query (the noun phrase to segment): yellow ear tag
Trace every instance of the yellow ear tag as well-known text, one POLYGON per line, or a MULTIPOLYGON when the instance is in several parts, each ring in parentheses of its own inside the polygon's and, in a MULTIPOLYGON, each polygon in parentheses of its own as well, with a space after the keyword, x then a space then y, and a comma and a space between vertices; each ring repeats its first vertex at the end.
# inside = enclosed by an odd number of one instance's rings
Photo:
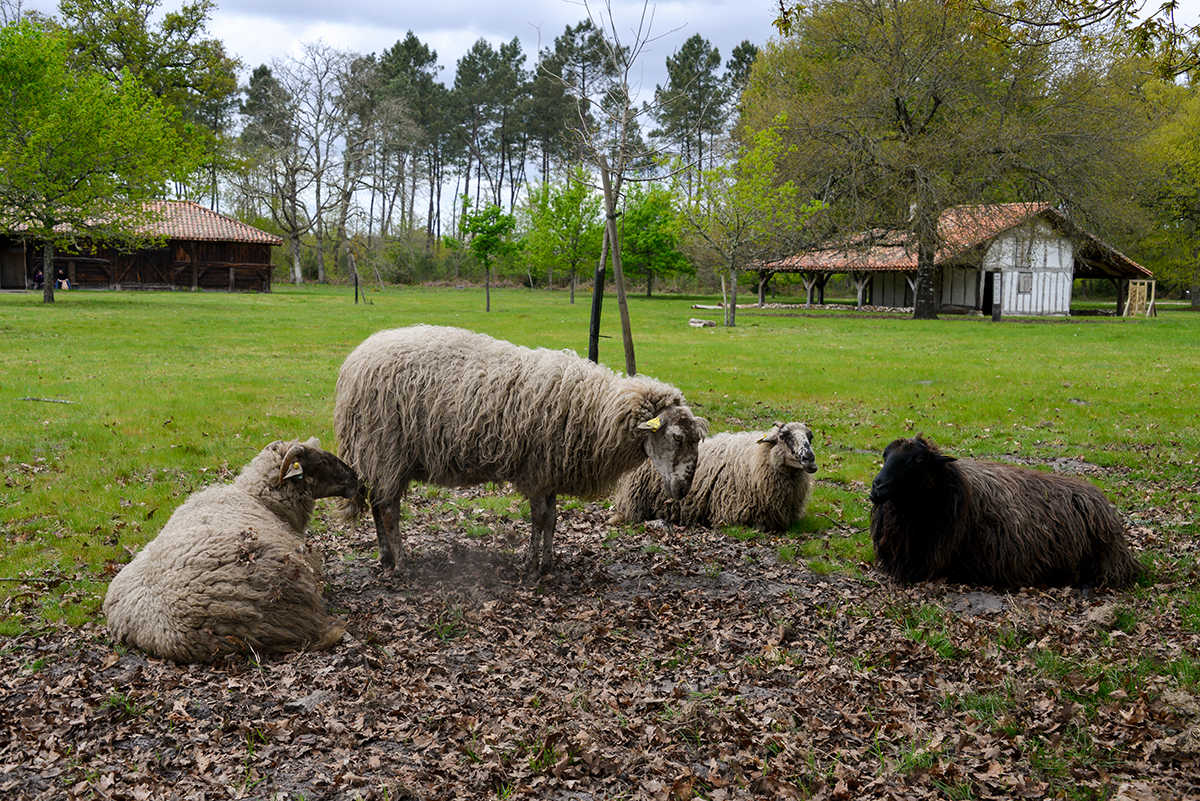
POLYGON ((655 417, 645 422, 645 426, 652 431, 657 431, 661 426, 661 421, 659 417, 655 417))
POLYGON ((765 433, 761 435, 760 436, 756 441, 760 443, 766 440, 767 438, 767 434, 765 433))
POLYGON ((303 471, 301 463, 296 460, 282 477, 282 479, 297 477, 303 478, 303 471))

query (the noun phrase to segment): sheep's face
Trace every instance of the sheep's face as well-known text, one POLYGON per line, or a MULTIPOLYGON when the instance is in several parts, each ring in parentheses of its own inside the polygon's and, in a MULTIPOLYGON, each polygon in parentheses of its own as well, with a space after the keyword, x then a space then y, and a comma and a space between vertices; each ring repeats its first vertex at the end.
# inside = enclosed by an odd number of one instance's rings
POLYGON ((304 481, 306 494, 315 499, 334 496, 353 499, 365 493, 364 485, 353 469, 335 455, 320 448, 315 438, 305 443, 291 443, 284 455, 280 470, 280 483, 287 481, 304 481))
POLYGON ((669 497, 675 500, 682 499, 690 490, 697 464, 699 442, 707 434, 707 422, 702 418, 694 417, 689 408, 680 406, 668 408, 651 420, 639 424, 638 429, 648 434, 644 439, 644 449, 652 464, 662 478, 664 489, 669 497))
POLYGON ((818 469, 814 452, 811 444, 813 435, 811 430, 805 424, 797 422, 788 423, 776 422, 773 428, 761 437, 760 441, 769 443, 773 449, 773 458, 782 460, 783 465, 794 470, 802 470, 808 473, 815 473, 818 469))
POLYGON ((883 454, 883 466, 873 481, 869 495, 871 501, 876 505, 908 495, 922 494, 937 484, 942 466, 956 459, 942 454, 933 443, 919 435, 910 439, 897 439, 886 447, 883 454))

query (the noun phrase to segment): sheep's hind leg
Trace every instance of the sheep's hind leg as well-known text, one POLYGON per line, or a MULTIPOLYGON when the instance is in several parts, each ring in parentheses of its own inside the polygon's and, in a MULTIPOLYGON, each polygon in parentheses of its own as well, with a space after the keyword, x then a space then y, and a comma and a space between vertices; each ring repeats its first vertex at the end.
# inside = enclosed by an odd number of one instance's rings
POLYGON ((373 502, 371 508, 376 528, 380 562, 383 567, 390 572, 395 572, 398 560, 401 568, 405 566, 405 557, 399 531, 399 501, 388 502, 373 502))
POLYGON ((553 566, 553 537, 557 519, 556 494, 530 496, 531 524, 531 533, 526 568, 529 575, 546 574, 550 572, 553 566))

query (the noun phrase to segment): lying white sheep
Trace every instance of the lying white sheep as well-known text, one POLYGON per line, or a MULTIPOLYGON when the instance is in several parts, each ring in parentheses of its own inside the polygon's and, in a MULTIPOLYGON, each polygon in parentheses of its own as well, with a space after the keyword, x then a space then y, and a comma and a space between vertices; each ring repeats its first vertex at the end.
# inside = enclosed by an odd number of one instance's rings
POLYGON ((817 467, 811 444, 812 432, 805 424, 776 422, 768 432, 720 433, 700 443, 698 464, 691 492, 677 502, 667 497, 657 476, 643 466, 622 478, 614 497, 614 513, 609 523, 662 519, 681 525, 740 525, 780 532, 802 517, 817 467))
MULTIPOLYGON (((649 459, 672 497, 682 497, 691 485, 699 442, 707 430, 705 420, 694 417, 677 388, 644 376, 623 377, 569 352, 527 348, 461 329, 428 325, 378 332, 359 345, 345 360, 338 377, 334 420, 341 455, 368 483, 382 565, 393 570, 404 558, 399 529, 399 505, 411 481, 424 481, 452 488, 491 482, 509 482, 530 501, 532 527, 528 560, 529 572, 551 570, 558 493, 594 499, 608 493, 620 477, 649 459)), ((345 508, 351 518, 361 505, 356 501, 345 508)))
POLYGON ((326 614, 322 597, 320 557, 307 546, 305 532, 317 498, 333 496, 352 497, 364 490, 352 469, 312 439, 305 442, 274 442, 263 450, 244 468, 232 484, 212 486, 195 493, 176 509, 162 530, 111 582, 102 607, 115 640, 176 662, 202 662, 220 655, 253 651, 260 654, 333 647, 346 629, 326 614))

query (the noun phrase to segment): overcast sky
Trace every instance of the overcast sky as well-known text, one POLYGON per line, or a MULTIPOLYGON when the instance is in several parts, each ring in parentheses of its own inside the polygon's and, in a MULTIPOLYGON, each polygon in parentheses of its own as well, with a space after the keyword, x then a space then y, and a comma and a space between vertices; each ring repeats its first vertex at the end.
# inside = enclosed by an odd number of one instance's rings
MULTIPOLYGON (((247 65, 242 81, 254 67, 288 55, 298 43, 323 42, 331 46, 363 54, 379 54, 413 31, 421 41, 437 52, 443 82, 452 85, 458 59, 481 37, 496 47, 519 37, 526 55, 526 68, 533 69, 539 49, 550 47, 563 30, 591 16, 608 24, 604 0, 520 0, 507 3, 488 0, 218 0, 208 27, 210 35, 224 42, 229 53, 240 58, 247 65)), ((636 65, 642 84, 634 87, 640 100, 650 100, 656 85, 665 83, 665 60, 697 33, 719 49, 723 62, 728 60, 734 47, 747 39, 761 48, 772 36, 778 0, 675 0, 644 5, 640 0, 611 0, 612 19, 624 45, 632 42, 645 10, 651 40, 636 65)), ((1179 19, 1193 25, 1200 16, 1200 0, 1180 0, 1179 19)), ((19 0, 23 7, 58 16, 58 0, 19 0)), ((183 0, 161 0, 160 9, 178 9, 183 0)), ((1147 0, 1147 9, 1158 9, 1162 0, 1147 0)))
MULTIPOLYGON (((576 0, 516 0, 508 3, 492 0, 277 0, 217 0, 208 28, 210 34, 225 43, 227 52, 242 59, 248 70, 287 55, 298 42, 320 42, 361 54, 380 53, 404 38, 409 30, 438 54, 442 81, 452 85, 458 59, 481 37, 496 47, 519 37, 526 55, 526 69, 533 69, 539 49, 553 46, 554 39, 589 16, 588 7, 576 0)), ((665 61, 696 33, 718 48, 723 62, 728 60, 734 47, 746 39, 761 47, 773 35, 776 0, 674 0, 645 5, 651 37, 661 37, 648 44, 635 69, 644 69, 639 99, 650 100, 656 84, 665 83, 665 61)), ((612 0, 612 15, 617 33, 627 45, 632 41, 645 7, 639 0, 612 0)), ((22 0, 23 7, 58 16, 58 0, 22 0)), ((598 21, 605 12, 604 3, 589 1, 592 14, 598 21)), ((162 0, 160 9, 178 9, 183 0, 162 0)))

